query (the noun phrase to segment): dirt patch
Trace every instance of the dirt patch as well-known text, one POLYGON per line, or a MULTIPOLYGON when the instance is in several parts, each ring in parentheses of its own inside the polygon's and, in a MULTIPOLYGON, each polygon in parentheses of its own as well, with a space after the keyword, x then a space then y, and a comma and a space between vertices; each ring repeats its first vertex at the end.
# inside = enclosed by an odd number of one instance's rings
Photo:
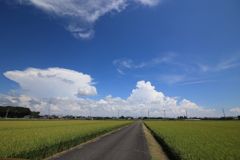
POLYGON ((154 138, 150 132, 144 124, 143 122, 142 124, 143 128, 148 144, 149 149, 152 159, 153 160, 169 160, 163 151, 161 146, 159 144, 154 138))

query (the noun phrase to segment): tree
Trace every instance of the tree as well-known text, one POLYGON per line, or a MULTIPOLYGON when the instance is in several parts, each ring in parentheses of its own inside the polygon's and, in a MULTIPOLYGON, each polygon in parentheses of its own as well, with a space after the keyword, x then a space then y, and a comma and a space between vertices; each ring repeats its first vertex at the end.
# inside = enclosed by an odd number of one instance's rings
POLYGON ((39 118, 39 116, 40 112, 32 111, 31 112, 31 116, 34 118, 39 118))
POLYGON ((21 118, 25 116, 26 115, 31 115, 31 110, 29 108, 21 107, 5 106, 7 107, 1 106, 0 107, 0 117, 5 117, 7 115, 8 118, 21 118))
POLYGON ((122 116, 118 118, 122 119, 124 119, 126 118, 122 115, 122 116))

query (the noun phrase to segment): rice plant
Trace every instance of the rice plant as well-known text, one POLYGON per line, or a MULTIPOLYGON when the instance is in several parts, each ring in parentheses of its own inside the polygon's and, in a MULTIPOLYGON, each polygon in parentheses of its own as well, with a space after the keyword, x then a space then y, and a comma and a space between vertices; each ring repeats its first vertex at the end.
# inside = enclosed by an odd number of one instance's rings
POLYGON ((0 142, 0 158, 14 158, 37 159, 42 159, 64 150, 82 143, 106 133, 112 131, 129 124, 133 121, 0 121, 0 133, 1 137, 0 142))
POLYGON ((196 122, 184 121, 146 121, 144 122, 147 126, 152 132, 157 140, 166 147, 166 151, 175 159, 194 160, 236 160, 240 159, 240 121, 200 121, 196 122))

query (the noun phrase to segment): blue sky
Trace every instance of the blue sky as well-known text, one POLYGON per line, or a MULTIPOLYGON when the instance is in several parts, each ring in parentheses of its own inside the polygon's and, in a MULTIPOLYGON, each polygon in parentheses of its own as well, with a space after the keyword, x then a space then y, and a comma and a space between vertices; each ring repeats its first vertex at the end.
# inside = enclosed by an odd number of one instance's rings
POLYGON ((24 106, 40 112, 45 115, 50 107, 52 114, 57 114, 88 115, 91 108, 94 116, 117 116, 117 109, 123 116, 146 116, 149 109, 151 116, 163 116, 164 109, 169 117, 184 116, 187 109, 189 116, 222 116, 222 107, 228 116, 235 116, 240 114, 240 35, 240 2, 236 0, 227 1, 223 0, 199 1, 184 0, 180 1, 174 0, 68 0, 15 0, 10 2, 6 0, 0 0, 0 80, 1 84, 0 91, 0 105, 24 106))

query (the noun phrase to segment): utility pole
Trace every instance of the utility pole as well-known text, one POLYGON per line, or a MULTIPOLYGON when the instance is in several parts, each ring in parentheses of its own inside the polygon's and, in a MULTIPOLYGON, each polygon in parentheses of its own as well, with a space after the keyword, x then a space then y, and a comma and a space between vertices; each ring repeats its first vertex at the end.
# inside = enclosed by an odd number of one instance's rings
POLYGON ((50 118, 50 107, 49 105, 48 117, 49 120, 50 118))
POLYGON ((91 116, 91 108, 90 110, 90 118, 91 116))
POLYGON ((225 118, 226 118, 224 110, 224 108, 222 108, 223 113, 225 118))
POLYGON ((165 119, 166 119, 165 109, 164 111, 164 115, 165 119))
POLYGON ((119 108, 118 110, 118 120, 119 118, 119 108))
POLYGON ((149 118, 149 109, 148 111, 148 120, 149 118))
POLYGON ((185 109, 186 113, 186 117, 188 118, 187 111, 187 109, 185 109))
POLYGON ((7 118, 9 110, 10 110, 10 107, 9 107, 5 116, 5 120, 7 118))

